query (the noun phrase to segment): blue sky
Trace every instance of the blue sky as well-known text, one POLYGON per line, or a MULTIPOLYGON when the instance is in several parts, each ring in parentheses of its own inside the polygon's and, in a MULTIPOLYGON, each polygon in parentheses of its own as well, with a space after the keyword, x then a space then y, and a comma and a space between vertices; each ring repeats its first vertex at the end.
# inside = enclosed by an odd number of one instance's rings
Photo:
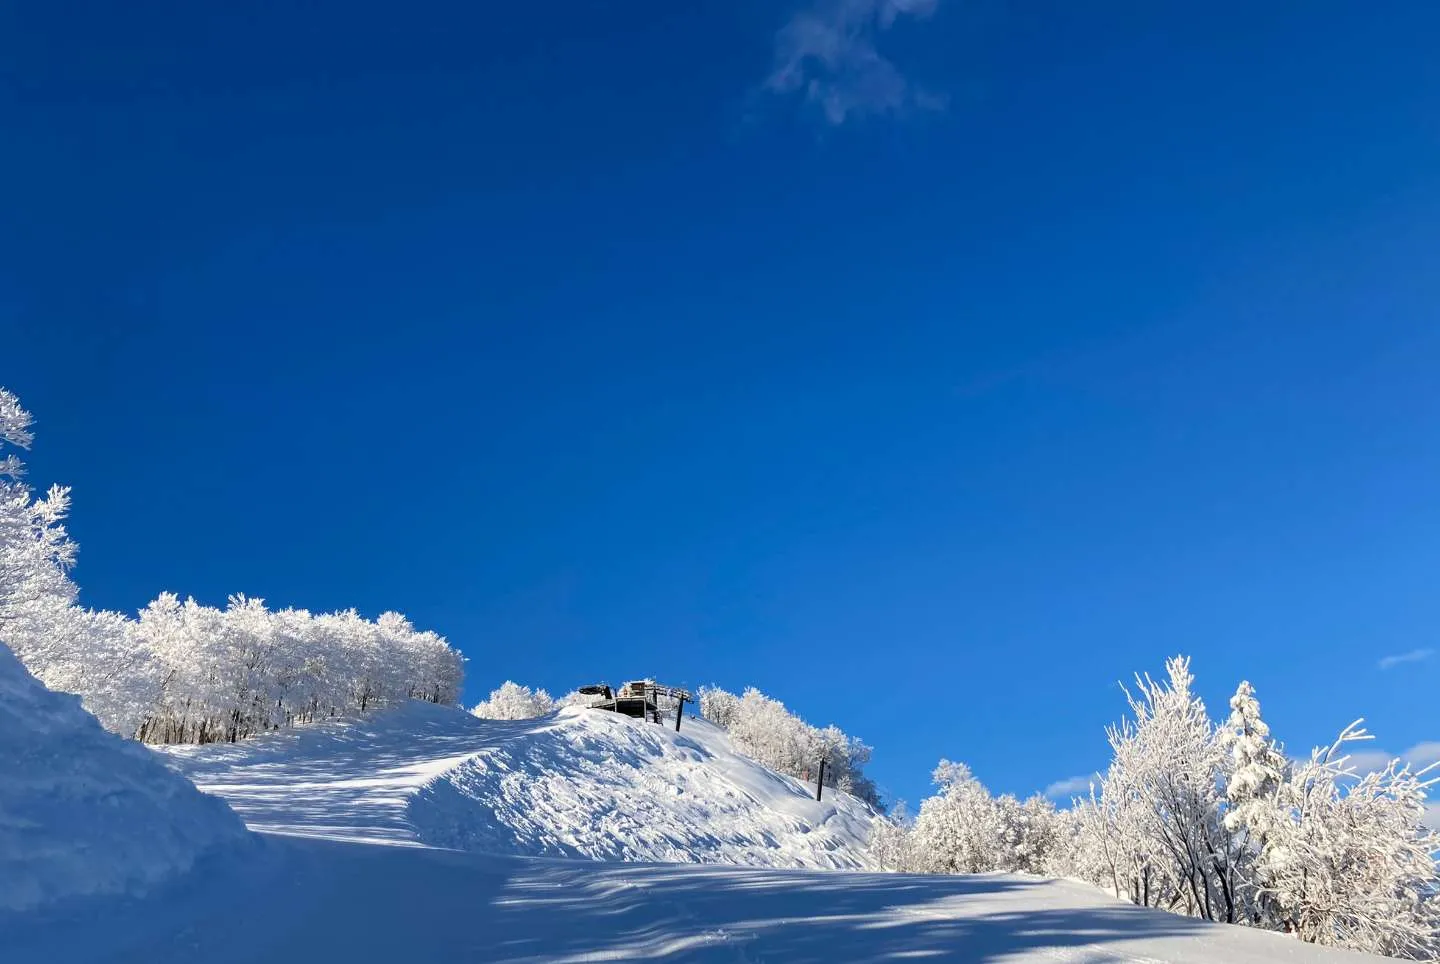
POLYGON ((446 634, 471 657, 471 699, 507 677, 561 691, 599 677, 761 686, 816 723, 834 721, 876 745, 875 777, 890 794, 918 801, 938 757, 965 759, 993 789, 1027 793, 1105 763, 1103 728, 1124 706, 1116 682, 1185 651, 1215 712, 1241 677, 1254 681, 1276 733, 1301 750, 1364 714, 1388 750, 1437 740, 1440 308, 1440 11, 1431 4, 1083 5, 850 0, 527 5, 316 3, 9 6, 1 22, 0 377, 39 417, 33 479, 72 483, 86 602, 132 612, 164 589, 218 603, 234 591, 310 608, 399 609, 446 634))

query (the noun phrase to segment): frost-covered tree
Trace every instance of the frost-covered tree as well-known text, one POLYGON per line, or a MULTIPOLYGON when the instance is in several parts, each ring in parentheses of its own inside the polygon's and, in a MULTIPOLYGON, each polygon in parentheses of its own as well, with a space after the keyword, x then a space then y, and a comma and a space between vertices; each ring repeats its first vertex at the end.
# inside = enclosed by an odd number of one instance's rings
POLYGON ((162 669, 136 637, 136 623, 119 613, 83 609, 71 606, 56 613, 43 637, 27 648, 31 664, 42 667, 44 685, 53 690, 81 695, 84 707, 107 729, 128 737, 134 735, 145 718, 152 712, 159 695, 162 669))
POLYGON ((471 711, 477 717, 499 720, 519 720, 536 718, 554 712, 557 704, 545 690, 526 687, 507 680, 498 688, 492 691, 487 699, 477 704, 471 711))
POLYGON ((1033 796, 1022 802, 1012 795, 1004 794, 994 800, 998 834, 996 848, 996 867, 1001 870, 1039 875, 1048 873, 1052 868, 1060 842, 1059 816, 1053 803, 1041 796, 1033 796))
POLYGON ((977 873, 998 870, 1001 827, 994 801, 988 791, 973 775, 965 764, 942 760, 931 777, 940 792, 922 802, 914 827, 914 848, 920 856, 921 868, 932 873, 977 873))
POLYGON ((871 757, 871 748, 833 725, 822 728, 814 727, 788 710, 784 704, 751 687, 739 696, 714 687, 702 687, 698 693, 701 715, 708 721, 727 730, 737 750, 774 770, 807 780, 817 779, 822 760, 825 766, 825 784, 852 794, 877 808, 881 805, 877 789, 863 772, 871 757))
POLYGON ((996 871, 1047 875, 1066 865, 1074 834, 1066 820, 1049 801, 1037 796, 1022 802, 1010 794, 994 797, 964 764, 942 760, 932 776, 939 792, 923 801, 917 818, 911 823, 899 818, 877 824, 870 841, 871 854, 882 869, 932 873, 975 873, 996 871))
POLYGON ((155 669, 131 632, 132 625, 119 614, 85 610, 74 605, 79 591, 69 576, 77 552, 63 525, 70 506, 69 489, 55 485, 38 498, 25 481, 25 468, 17 452, 32 445, 31 418, 14 394, 0 387, 0 636, 35 676, 52 689, 80 694, 87 709, 112 730, 130 735, 155 695, 155 669))
POLYGON ((867 844, 867 852, 876 867, 885 871, 913 872, 919 870, 918 856, 914 852, 911 822, 903 800, 891 807, 888 814, 878 815, 872 822, 867 844))
POLYGON ((1440 835, 1424 826, 1426 790, 1435 783, 1428 770, 1415 772, 1393 760, 1384 770, 1357 775, 1345 755, 1347 745, 1370 737, 1356 722, 1345 729, 1330 747, 1313 751, 1309 760, 1293 767, 1277 789, 1279 817, 1266 817, 1266 839, 1256 865, 1257 883, 1282 928, 1307 941, 1400 958, 1431 960, 1440 954, 1440 876, 1434 859, 1440 851, 1440 835))
POLYGON ((737 719, 740 699, 735 694, 714 686, 703 686, 697 692, 701 717, 727 731, 737 719))
POLYGON ((1350 743, 1369 737, 1353 723, 1331 747, 1315 751, 1307 762, 1291 763, 1263 720, 1253 687, 1242 681, 1230 703, 1231 715, 1219 728, 1211 725, 1191 687, 1188 660, 1169 661, 1169 679, 1161 684, 1144 677, 1129 700, 1133 719, 1109 730, 1114 757, 1098 792, 1060 816, 1052 871, 1089 879, 1137 902, 1185 913, 1282 930, 1308 941, 1397 957, 1428 959, 1440 952, 1440 879, 1435 862, 1440 836, 1423 826, 1427 791, 1436 783, 1429 771, 1414 772, 1396 762, 1378 772, 1356 774, 1344 757, 1350 743))
POLYGON ((32 419, 14 394, 0 387, 0 635, 24 661, 53 625, 74 602, 78 592, 68 574, 75 561, 76 549, 63 524, 70 507, 69 489, 55 486, 39 498, 25 481, 25 467, 16 450, 28 449, 33 442, 32 419))
POLYGON ((1202 701, 1190 691, 1193 680, 1186 657, 1176 657, 1166 662, 1168 680, 1159 683, 1148 676, 1136 677, 1137 692, 1126 694, 1133 718, 1107 730, 1114 757, 1101 785, 1102 813, 1113 820, 1111 831, 1122 854, 1115 874, 1125 877, 1132 897, 1138 896, 1140 903, 1155 905, 1157 900, 1207 919, 1235 922, 1243 912, 1237 886, 1238 849, 1232 834, 1224 827, 1220 789, 1224 756, 1202 701))

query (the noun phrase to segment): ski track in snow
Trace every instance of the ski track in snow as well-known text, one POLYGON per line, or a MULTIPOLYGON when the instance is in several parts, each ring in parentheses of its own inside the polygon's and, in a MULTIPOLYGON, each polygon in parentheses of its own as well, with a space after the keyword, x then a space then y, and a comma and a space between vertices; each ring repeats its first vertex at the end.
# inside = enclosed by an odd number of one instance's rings
POLYGON ((188 876, 140 895, 78 898, 21 916, 0 916, 0 961, 11 964, 238 964, 287 959, 352 964, 645 960, 724 962, 950 961, 1043 964, 1270 964, 1357 964, 1384 959, 1316 948, 1271 933, 1206 923, 1120 903, 1084 883, 998 875, 927 877, 753 865, 854 866, 869 813, 861 803, 838 793, 817 804, 805 786, 734 755, 723 732, 687 720, 683 733, 603 714, 569 711, 537 721, 493 723, 439 707, 415 704, 367 719, 318 725, 241 744, 170 749, 165 756, 206 790, 224 797, 252 828, 265 831, 254 847, 207 858, 188 876), (690 863, 618 862, 632 856, 690 863))

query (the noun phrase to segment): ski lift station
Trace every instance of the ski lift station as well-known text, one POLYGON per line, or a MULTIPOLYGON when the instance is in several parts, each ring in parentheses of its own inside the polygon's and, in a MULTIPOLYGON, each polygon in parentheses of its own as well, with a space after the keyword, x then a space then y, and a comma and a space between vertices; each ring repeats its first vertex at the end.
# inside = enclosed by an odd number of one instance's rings
POLYGON ((673 711, 675 718, 675 730, 679 731, 685 703, 694 701, 693 695, 686 690, 658 683, 652 679, 625 682, 616 692, 606 683, 598 683, 580 687, 577 692, 592 698, 589 708, 618 713, 634 718, 660 723, 673 711))

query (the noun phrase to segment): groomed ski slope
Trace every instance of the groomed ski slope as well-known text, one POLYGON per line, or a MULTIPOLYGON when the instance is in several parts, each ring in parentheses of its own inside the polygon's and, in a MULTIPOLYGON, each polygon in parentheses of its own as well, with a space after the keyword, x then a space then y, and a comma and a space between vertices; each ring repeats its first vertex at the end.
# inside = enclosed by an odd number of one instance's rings
MULTIPOLYGON (((1200 922, 1115 902, 1088 885, 1011 876, 915 877, 854 872, 573 859, 643 853, 706 860, 733 853, 758 861, 855 859, 863 806, 843 796, 815 805, 798 784, 735 761, 719 732, 694 727, 677 739, 653 725, 578 712, 526 723, 491 723, 451 710, 417 704, 367 721, 326 724, 239 745, 180 749, 168 756, 210 791, 223 796, 258 834, 251 845, 222 851, 165 885, 119 895, 73 898, 0 918, 0 959, 7 964, 232 964, 292 960, 361 964, 626 960, 820 962, 923 959, 980 962, 1109 962, 1197 964, 1359 964, 1383 959, 1317 949, 1274 934, 1200 922), (448 835, 469 846, 503 848, 504 854, 441 849, 432 840, 448 835), (516 853, 566 853, 566 858, 521 856, 516 853)), ((127 846, 141 847, 154 828, 138 828, 127 846)))

